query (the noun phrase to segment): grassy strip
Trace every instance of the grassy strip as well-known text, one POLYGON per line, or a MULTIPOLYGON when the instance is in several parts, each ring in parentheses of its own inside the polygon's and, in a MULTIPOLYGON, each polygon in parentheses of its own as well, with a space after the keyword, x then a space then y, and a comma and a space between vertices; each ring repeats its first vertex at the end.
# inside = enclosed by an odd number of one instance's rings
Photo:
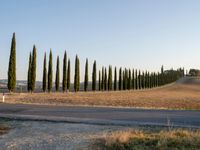
POLYGON ((109 135, 108 135, 103 138, 99 139, 95 142, 95 145, 96 149, 103 150, 195 150, 200 149, 200 130, 175 129, 170 130, 150 131, 139 130, 123 131, 114 132, 109 135))

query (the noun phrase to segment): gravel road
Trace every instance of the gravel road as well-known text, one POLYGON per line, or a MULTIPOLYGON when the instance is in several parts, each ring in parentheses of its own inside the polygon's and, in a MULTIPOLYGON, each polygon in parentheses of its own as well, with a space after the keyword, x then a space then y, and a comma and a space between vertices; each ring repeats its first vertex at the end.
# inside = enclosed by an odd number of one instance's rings
POLYGON ((8 134, 0 136, 0 150, 86 150, 90 149, 91 144, 94 139, 102 136, 109 132, 117 130, 122 129, 122 127, 116 126, 111 126, 89 125, 82 124, 64 123, 55 123, 43 121, 5 121, 10 125, 11 129, 8 134))

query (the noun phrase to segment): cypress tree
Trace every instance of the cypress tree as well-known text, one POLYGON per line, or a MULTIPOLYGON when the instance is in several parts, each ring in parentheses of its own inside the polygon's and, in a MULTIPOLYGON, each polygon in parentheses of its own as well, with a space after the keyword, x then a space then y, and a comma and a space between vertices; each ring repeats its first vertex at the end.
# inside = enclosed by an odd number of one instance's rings
POLYGON ((65 92, 67 87, 67 54, 65 50, 63 61, 63 74, 62 87, 63 92, 65 92))
POLYGON ((101 91, 101 71, 99 69, 99 82, 98 87, 99 85, 99 91, 101 91))
POLYGON ((109 66, 109 70, 108 81, 108 89, 109 91, 112 90, 112 66, 109 66))
POLYGON ((28 93, 29 92, 31 91, 31 72, 32 68, 31 70, 32 62, 32 56, 31 52, 29 56, 29 60, 28 73, 27 86, 28 93))
POLYGON ((126 89, 125 83, 126 85, 125 76, 125 69, 123 72, 123 90, 127 90, 126 89))
POLYGON ((129 70, 125 69, 125 90, 129 89, 128 88, 128 71, 129 70))
POLYGON ((85 73, 84 86, 84 91, 87 91, 88 87, 88 59, 86 59, 85 69, 85 73))
POLYGON ((104 90, 107 90, 107 69, 105 68, 104 83, 104 90))
POLYGON ((117 88, 117 68, 115 67, 114 82, 114 89, 116 92, 117 88))
POLYGON ((36 49, 35 45, 33 46, 32 59, 31 74, 31 91, 34 91, 35 89, 36 75, 36 49))
POLYGON ((74 91, 77 92, 79 91, 80 79, 80 64, 78 56, 76 54, 75 65, 75 69, 74 82, 74 91))
POLYGON ((59 60, 59 56, 57 56, 57 60, 56 73, 55 85, 56 91, 59 91, 60 83, 60 71, 59 60))
POLYGON ((92 80, 92 90, 95 91, 96 89, 96 61, 94 61, 93 67, 92 80))
POLYGON ((48 92, 51 92, 52 88, 52 84, 53 74, 53 69, 51 68, 53 68, 52 64, 53 66, 52 61, 52 50, 50 50, 49 59, 48 73, 48 92))
POLYGON ((47 82, 46 84, 47 80, 47 74, 46 61, 46 52, 45 52, 43 66, 43 92, 46 92, 47 86, 47 82))
POLYGON ((105 75, 104 71, 104 67, 102 67, 102 75, 101 86, 102 92, 104 89, 104 80, 105 82, 104 75, 105 75))
POLYGON ((137 91, 138 87, 138 78, 137 69, 135 72, 135 88, 137 91))
POLYGON ((120 68, 119 71, 119 85, 118 86, 119 90, 122 90, 122 68, 120 68))
POLYGON ((134 70, 133 68, 132 75, 132 89, 135 89, 135 77, 134 70))
POLYGON ((128 81, 128 90, 132 89, 131 88, 131 84, 132 80, 131 75, 131 70, 129 68, 128 81))
POLYGON ((141 73, 139 69, 138 80, 138 88, 141 89, 141 73))
POLYGON ((67 89, 69 92, 71 83, 70 72, 71 71, 70 64, 70 60, 69 58, 68 63, 67 76, 67 89))
POLYGON ((13 92, 15 90, 16 86, 16 44, 15 33, 13 33, 13 35, 11 45, 10 56, 8 70, 8 81, 7 85, 9 92, 13 92))

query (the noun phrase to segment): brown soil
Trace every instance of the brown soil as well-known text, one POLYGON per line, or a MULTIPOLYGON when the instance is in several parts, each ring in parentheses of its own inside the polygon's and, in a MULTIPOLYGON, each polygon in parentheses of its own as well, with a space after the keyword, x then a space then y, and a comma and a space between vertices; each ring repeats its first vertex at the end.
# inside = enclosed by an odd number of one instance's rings
POLYGON ((27 93, 17 94, 6 94, 6 103, 27 103, 44 104, 67 105, 82 105, 99 106, 132 107, 154 108, 175 109, 200 109, 200 86, 197 84, 182 84, 176 83, 158 88, 146 90, 133 91, 133 90, 129 91, 95 92, 81 92, 75 93, 71 92, 67 93, 35 93, 31 94, 27 93))

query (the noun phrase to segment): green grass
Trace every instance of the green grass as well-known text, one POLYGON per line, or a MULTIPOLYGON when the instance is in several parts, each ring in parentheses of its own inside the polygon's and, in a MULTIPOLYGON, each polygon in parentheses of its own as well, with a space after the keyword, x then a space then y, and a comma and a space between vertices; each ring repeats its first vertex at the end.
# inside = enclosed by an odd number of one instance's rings
POLYGON ((141 130, 121 131, 112 133, 108 135, 103 138, 99 139, 95 142, 96 149, 103 150, 199 150, 200 148, 200 130, 175 129, 170 130, 150 131, 141 130))

